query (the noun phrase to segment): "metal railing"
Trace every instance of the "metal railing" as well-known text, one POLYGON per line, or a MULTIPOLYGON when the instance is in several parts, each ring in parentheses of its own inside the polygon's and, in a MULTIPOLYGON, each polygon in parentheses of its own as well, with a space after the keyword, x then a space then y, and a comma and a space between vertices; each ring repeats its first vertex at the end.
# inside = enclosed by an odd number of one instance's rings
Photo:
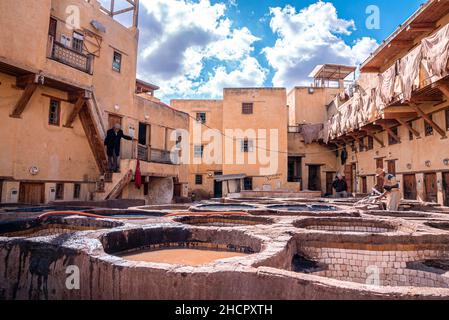
POLYGON ((54 60, 89 74, 93 74, 93 55, 89 54, 85 54, 72 49, 55 40, 52 36, 49 36, 49 42, 50 52, 49 57, 54 60))

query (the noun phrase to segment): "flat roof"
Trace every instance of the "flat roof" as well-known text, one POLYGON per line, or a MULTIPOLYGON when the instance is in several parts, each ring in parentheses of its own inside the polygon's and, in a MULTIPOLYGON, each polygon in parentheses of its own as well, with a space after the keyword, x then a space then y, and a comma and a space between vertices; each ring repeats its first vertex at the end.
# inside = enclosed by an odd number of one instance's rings
POLYGON ((390 65, 400 53, 410 51, 414 46, 415 40, 421 37, 429 34, 439 28, 437 22, 446 15, 449 14, 449 1, 433 0, 429 0, 423 5, 408 19, 395 30, 370 56, 366 61, 361 64, 361 72, 379 72, 382 67, 390 65))
POLYGON ((342 80, 344 79, 356 70, 355 66, 342 65, 336 64, 322 64, 324 65, 319 65, 315 67, 313 71, 310 73, 309 77, 314 78, 326 79, 333 80, 342 80))
POLYGON ((141 87, 145 89, 152 90, 158 90, 161 88, 155 85, 144 81, 139 79, 136 79, 136 84, 141 87))

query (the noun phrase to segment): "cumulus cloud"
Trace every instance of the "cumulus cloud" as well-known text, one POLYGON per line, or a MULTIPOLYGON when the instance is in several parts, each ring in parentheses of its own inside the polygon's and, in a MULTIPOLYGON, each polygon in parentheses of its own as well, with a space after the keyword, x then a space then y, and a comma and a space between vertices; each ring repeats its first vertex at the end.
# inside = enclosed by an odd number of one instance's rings
POLYGON ((266 72, 255 58, 250 57, 254 50, 253 44, 261 39, 254 36, 248 28, 234 28, 231 21, 225 15, 226 7, 224 3, 211 4, 210 0, 191 1, 187 0, 141 0, 142 8, 140 20, 140 39, 138 72, 140 77, 147 81, 154 82, 161 87, 161 96, 192 97, 218 97, 222 95, 222 86, 234 81, 233 86, 252 85, 259 85, 265 81, 266 72), (259 78, 252 78, 255 74, 259 78))
POLYGON ((265 47, 263 51, 269 63, 275 71, 272 83, 276 86, 283 86, 290 87, 310 84, 311 80, 307 77, 316 65, 326 63, 346 64, 355 65, 360 64, 378 45, 375 40, 367 37, 356 40, 351 44, 347 44, 342 37, 351 35, 355 28, 355 24, 353 20, 340 19, 333 4, 328 2, 319 1, 297 12, 293 6, 288 5, 283 8, 270 8, 271 19, 270 24, 271 29, 278 37, 273 47, 265 47))

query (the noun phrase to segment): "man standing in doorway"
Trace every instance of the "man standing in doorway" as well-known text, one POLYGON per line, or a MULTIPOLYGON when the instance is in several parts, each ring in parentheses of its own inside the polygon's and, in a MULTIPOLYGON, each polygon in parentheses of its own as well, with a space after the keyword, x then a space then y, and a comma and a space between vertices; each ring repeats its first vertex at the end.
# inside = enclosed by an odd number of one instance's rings
POLYGON ((120 162, 120 151, 121 139, 129 140, 133 140, 133 138, 129 136, 125 135, 121 129, 121 125, 117 123, 112 129, 108 130, 104 143, 107 149, 108 160, 109 168, 110 172, 115 172, 115 173, 119 172, 120 162))
POLYGON ((347 183, 344 177, 343 177, 341 173, 338 173, 337 176, 332 185, 336 192, 335 197, 338 198, 346 198, 348 195, 348 188, 347 183))
POLYGON ((401 199, 400 185, 396 178, 393 174, 386 173, 385 169, 379 168, 376 171, 376 177, 384 177, 384 188, 385 192, 377 198, 380 200, 386 197, 387 199, 387 211, 398 211, 401 199))

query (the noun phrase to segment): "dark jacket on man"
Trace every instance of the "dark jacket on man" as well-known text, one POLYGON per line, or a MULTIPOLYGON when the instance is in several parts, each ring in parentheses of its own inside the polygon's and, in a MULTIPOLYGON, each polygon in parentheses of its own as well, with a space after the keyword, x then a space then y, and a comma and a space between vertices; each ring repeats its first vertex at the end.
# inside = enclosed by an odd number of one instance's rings
POLYGON ((112 129, 108 130, 107 135, 105 139, 104 144, 107 148, 107 154, 110 158, 111 157, 115 154, 116 156, 120 156, 120 151, 121 139, 130 140, 134 139, 133 138, 124 134, 122 129, 121 131, 120 129, 117 133, 113 130, 115 129, 112 129))
POLYGON ((337 192, 343 192, 348 190, 348 187, 346 182, 344 178, 342 179, 338 179, 338 178, 333 182, 332 186, 336 191, 337 192))

